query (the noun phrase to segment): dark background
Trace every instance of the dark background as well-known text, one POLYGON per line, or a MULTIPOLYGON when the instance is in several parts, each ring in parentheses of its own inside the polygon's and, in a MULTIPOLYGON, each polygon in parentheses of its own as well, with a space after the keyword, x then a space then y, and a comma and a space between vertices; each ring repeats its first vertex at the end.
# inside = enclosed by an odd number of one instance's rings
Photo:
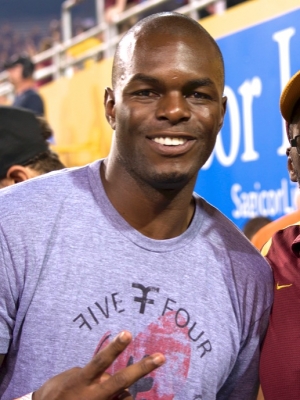
MULTIPOLYGON (((61 14, 61 6, 64 0, 0 0, 0 20, 6 20, 24 17, 48 17, 59 18, 61 14)), ((73 10, 74 14, 85 14, 82 16, 93 16, 95 11, 95 0, 87 0, 82 3, 77 5, 73 10)))
MULTIPOLYGON (((38 53, 48 49, 55 43, 61 41, 62 37, 61 11, 64 0, 0 0, 0 72, 2 71, 7 60, 14 55, 24 53, 32 57, 38 53)), ((95 25, 97 21, 95 5, 95 0, 78 0, 78 4, 71 9, 72 34, 73 36, 95 25)), ((230 7, 247 0, 227 0, 227 6, 230 7)), ((199 19, 209 15, 210 10, 203 9, 199 14, 199 19)), ((135 0, 138 2, 144 0, 135 0)))
MULTIPOLYGON (((0 19, 17 18, 15 17, 29 16, 33 17, 36 16, 50 16, 58 18, 61 12, 61 5, 63 2, 63 0, 0 0, 0 19)), ((86 16, 91 16, 94 14, 95 6, 95 0, 87 0, 73 8, 74 15, 78 15, 82 13, 86 16)), ((229 8, 246 0, 227 0, 227 5, 229 8)))

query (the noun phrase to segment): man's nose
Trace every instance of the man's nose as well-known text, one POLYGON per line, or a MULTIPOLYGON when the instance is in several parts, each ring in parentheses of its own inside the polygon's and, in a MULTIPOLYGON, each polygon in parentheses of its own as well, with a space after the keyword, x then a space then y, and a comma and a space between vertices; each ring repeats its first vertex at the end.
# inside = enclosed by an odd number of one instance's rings
POLYGON ((172 124, 176 124, 180 122, 187 121, 191 118, 191 111, 188 103, 186 98, 182 94, 178 93, 168 93, 170 94, 163 95, 157 104, 156 114, 156 118, 160 120, 168 120, 172 124))

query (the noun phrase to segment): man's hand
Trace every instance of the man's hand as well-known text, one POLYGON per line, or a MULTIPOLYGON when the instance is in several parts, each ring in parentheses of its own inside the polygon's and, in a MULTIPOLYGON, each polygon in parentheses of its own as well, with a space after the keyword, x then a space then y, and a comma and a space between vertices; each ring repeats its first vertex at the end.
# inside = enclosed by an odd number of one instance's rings
POLYGON ((162 365, 165 361, 165 357, 160 353, 156 353, 144 358, 140 361, 127 367, 122 369, 110 377, 105 371, 133 339, 129 332, 125 331, 119 334, 109 345, 97 353, 89 363, 85 367, 81 368, 77 367, 62 373, 52 378, 33 394, 33 400, 107 400, 124 399, 128 400, 132 398, 127 389, 135 382, 155 369, 162 365))

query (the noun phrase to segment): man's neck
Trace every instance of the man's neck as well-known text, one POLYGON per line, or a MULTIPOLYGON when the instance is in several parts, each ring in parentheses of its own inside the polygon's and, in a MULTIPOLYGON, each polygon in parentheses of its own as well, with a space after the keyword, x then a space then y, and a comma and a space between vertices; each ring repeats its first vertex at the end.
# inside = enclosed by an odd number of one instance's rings
POLYGON ((34 89, 35 87, 35 82, 31 79, 27 79, 22 81, 17 85, 15 87, 15 91, 17 95, 19 95, 24 92, 30 89, 34 89))
POLYGON ((193 217, 195 205, 192 194, 194 185, 194 181, 180 190, 157 190, 148 185, 141 185, 128 174, 118 174, 118 178, 112 178, 108 171, 104 161, 100 169, 100 176, 107 195, 112 204, 122 217, 134 228, 144 235, 151 238, 159 240, 169 239, 180 235, 187 229, 193 217))

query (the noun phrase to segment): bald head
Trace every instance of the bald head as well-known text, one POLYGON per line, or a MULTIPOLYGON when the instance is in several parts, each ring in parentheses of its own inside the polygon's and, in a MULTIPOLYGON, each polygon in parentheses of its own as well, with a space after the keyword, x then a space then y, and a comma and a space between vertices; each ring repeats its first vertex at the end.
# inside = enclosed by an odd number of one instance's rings
POLYGON ((167 39, 175 41, 192 39, 194 42, 193 46, 197 47, 197 43, 203 47, 204 43, 207 50, 207 56, 211 58, 211 52, 215 56, 213 61, 217 66, 216 70, 220 84, 224 87, 224 64, 222 54, 216 42, 206 30, 196 21, 184 15, 173 12, 163 12, 165 13, 154 14, 142 20, 132 27, 123 37, 117 47, 114 59, 112 74, 113 89, 117 86, 119 80, 130 65, 135 52, 147 51, 147 47, 151 41, 155 36, 155 45, 159 48, 167 39))

